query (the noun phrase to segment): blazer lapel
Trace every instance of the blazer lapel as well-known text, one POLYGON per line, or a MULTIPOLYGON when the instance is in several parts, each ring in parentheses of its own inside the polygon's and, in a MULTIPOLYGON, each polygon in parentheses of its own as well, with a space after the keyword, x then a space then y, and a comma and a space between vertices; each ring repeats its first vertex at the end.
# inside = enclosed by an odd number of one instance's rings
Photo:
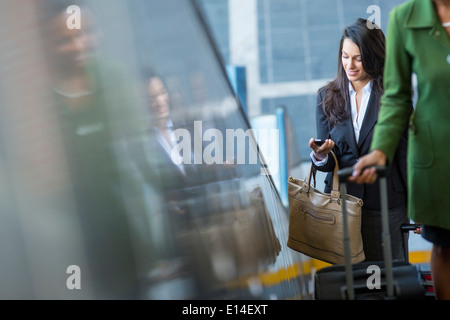
POLYGON ((377 121, 378 113, 378 100, 372 89, 367 108, 363 121, 358 142, 358 150, 362 145, 364 141, 369 133, 373 128, 377 121))
POLYGON ((351 116, 350 116, 342 123, 344 136, 353 154, 358 158, 359 158, 359 151, 356 142, 351 116))

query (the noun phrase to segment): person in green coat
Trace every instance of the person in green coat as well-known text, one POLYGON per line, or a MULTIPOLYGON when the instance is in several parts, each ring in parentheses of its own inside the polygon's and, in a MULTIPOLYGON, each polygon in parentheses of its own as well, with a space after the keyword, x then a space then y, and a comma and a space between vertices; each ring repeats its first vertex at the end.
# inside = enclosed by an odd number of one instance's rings
POLYGON ((411 0, 391 10, 388 26, 384 78, 385 92, 381 100, 381 107, 371 146, 372 151, 355 164, 353 174, 350 180, 359 183, 373 183, 377 176, 374 168, 363 170, 366 166, 381 165, 390 165, 400 140, 403 129, 409 120, 409 136, 407 169, 408 175, 408 208, 410 219, 423 224, 422 236, 433 243, 431 262, 431 268, 437 299, 450 299, 450 199, 445 191, 450 179, 450 149, 446 143, 450 132, 450 0, 411 0), (414 112, 410 117, 409 109, 412 99, 411 89, 413 72, 417 77, 417 100, 414 112))

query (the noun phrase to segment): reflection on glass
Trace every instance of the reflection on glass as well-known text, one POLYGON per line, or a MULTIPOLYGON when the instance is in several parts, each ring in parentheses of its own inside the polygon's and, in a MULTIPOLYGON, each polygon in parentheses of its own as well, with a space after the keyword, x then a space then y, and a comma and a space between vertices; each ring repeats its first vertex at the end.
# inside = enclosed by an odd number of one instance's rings
POLYGON ((195 3, 183 0, 126 2, 118 0, 70 1, 42 0, 38 1, 2 1, 0 16, 19 37, 12 39, 7 32, 0 32, 2 80, 0 84, 2 95, 0 142, 0 196, 3 200, 0 225, 17 249, 13 255, 2 243, 0 249, 10 263, 0 270, 0 279, 14 279, 7 288, 0 287, 1 296, 10 297, 73 299, 159 299, 236 298, 279 299, 308 297, 309 292, 302 277, 302 257, 286 248, 288 218, 268 173, 259 156, 254 134, 233 95, 201 21, 195 3), (69 5, 79 5, 80 29, 74 28, 75 11, 66 12, 69 5), (10 19, 15 14, 25 15, 25 25, 10 19), (36 55, 13 54, 14 50, 25 50, 36 55))

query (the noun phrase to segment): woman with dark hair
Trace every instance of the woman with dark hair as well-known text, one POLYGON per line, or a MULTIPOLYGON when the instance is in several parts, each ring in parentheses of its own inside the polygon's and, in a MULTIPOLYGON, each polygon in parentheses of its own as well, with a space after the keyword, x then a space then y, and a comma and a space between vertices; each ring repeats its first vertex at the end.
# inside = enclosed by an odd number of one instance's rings
MULTIPOLYGON (((332 172, 337 164, 340 168, 352 167, 360 157, 368 153, 373 133, 373 128, 377 120, 381 97, 383 93, 383 73, 385 54, 385 38, 381 29, 368 27, 367 20, 359 19, 355 23, 345 28, 339 47, 337 78, 318 90, 316 113, 317 137, 325 142, 321 145, 316 143, 313 137, 308 144, 312 149, 311 158, 315 167, 320 171, 328 172, 325 182, 325 192, 330 193, 332 185, 332 172), (336 154, 338 164, 328 154, 331 150, 336 154)), ((393 259, 404 259, 404 244, 400 226, 408 221, 406 207, 406 157, 407 139, 406 129, 388 174, 388 187, 390 230, 393 259)), ((383 260, 379 184, 358 185, 350 182, 347 187, 348 193, 362 199, 364 203, 362 214, 362 224, 361 228, 366 261, 383 260)))

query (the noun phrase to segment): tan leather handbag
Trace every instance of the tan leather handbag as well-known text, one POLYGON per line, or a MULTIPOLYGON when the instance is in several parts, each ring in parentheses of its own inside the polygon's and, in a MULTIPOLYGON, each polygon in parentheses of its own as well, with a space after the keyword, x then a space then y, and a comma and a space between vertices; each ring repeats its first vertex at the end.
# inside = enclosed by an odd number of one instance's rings
POLYGON ((200 283, 207 288, 221 288, 226 283, 242 277, 254 276, 263 270, 274 264, 281 250, 281 244, 275 232, 274 226, 269 212, 265 205, 264 198, 260 187, 256 186, 249 194, 250 202, 242 206, 236 194, 241 191, 238 185, 234 185, 235 181, 228 181, 236 188, 227 194, 229 200, 233 205, 233 210, 215 211, 201 217, 193 217, 190 223, 191 228, 179 236, 186 252, 192 257, 192 265, 199 277, 200 283))
MULTIPOLYGON (((289 201, 289 234, 287 246, 292 249, 314 258, 333 264, 344 264, 343 220, 338 177, 338 162, 334 153, 330 152, 336 163, 333 174, 333 182, 331 194, 323 193, 315 188, 315 177, 316 169, 311 165, 308 175, 303 181, 289 177, 288 185, 289 201), (311 185, 311 178, 314 174, 314 186, 311 185)), ((352 263, 360 262, 365 259, 361 231, 362 200, 354 196, 347 194, 347 207, 352 263)))

